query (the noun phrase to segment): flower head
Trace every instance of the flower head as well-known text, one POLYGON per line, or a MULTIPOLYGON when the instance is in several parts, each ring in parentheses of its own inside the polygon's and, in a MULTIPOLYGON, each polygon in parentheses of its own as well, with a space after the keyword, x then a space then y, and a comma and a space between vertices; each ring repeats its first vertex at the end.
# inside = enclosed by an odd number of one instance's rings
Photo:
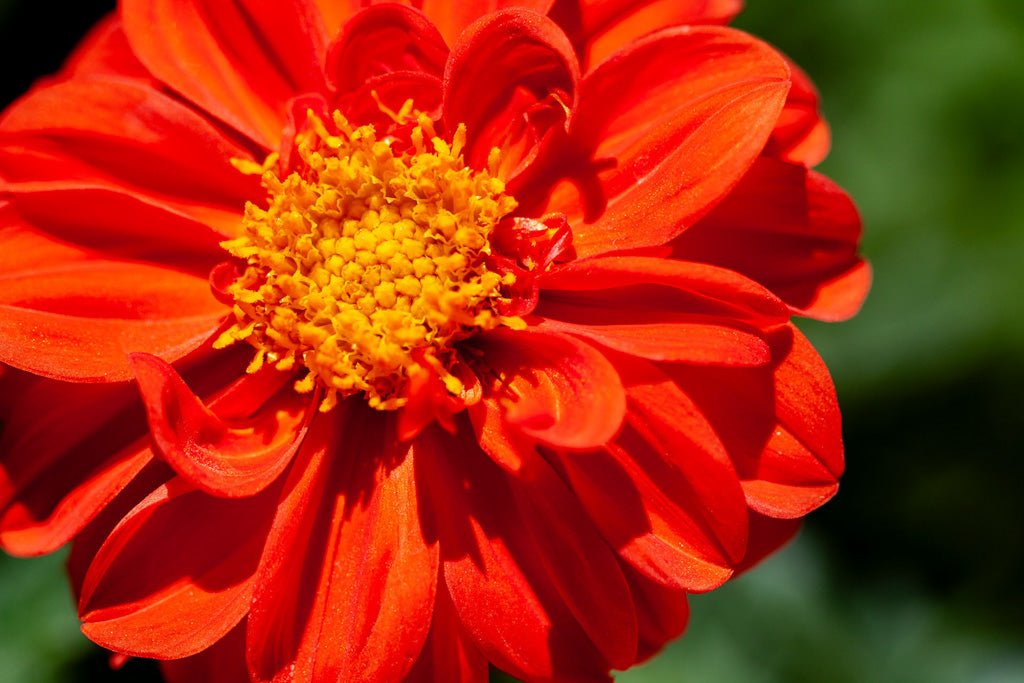
POLYGON ((827 369, 790 320, 796 314, 837 321, 855 313, 868 287, 868 267, 857 255, 860 221, 847 195, 811 168, 828 150, 828 134, 809 80, 771 47, 724 25, 739 2, 624 3, 611 0, 380 3, 300 0, 227 4, 208 0, 123 0, 54 78, 38 85, 0 118, 0 361, 10 367, 0 375, 0 545, 27 556, 74 543, 69 568, 86 636, 117 653, 162 659, 169 680, 483 681, 489 662, 527 681, 600 680, 649 656, 685 628, 687 593, 712 590, 786 541, 802 517, 834 495, 843 463, 838 407, 827 369))

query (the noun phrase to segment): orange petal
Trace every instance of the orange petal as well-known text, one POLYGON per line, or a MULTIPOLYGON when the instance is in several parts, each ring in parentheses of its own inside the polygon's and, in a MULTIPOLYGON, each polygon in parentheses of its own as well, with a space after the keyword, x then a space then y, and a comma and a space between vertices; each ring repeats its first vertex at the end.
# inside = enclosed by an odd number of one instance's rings
POLYGON ((504 417, 507 423, 524 434, 554 446, 569 448, 593 448, 607 443, 619 429, 625 412, 625 398, 620 379, 614 368, 602 354, 587 343, 567 335, 533 330, 511 332, 499 329, 482 335, 473 341, 474 347, 480 349, 486 369, 478 372, 486 386, 488 380, 495 379, 490 399, 500 401, 505 408, 504 417))
MULTIPOLYGON (((512 487, 521 481, 508 477, 467 439, 454 437, 435 429, 420 436, 413 448, 429 484, 433 512, 441 543, 445 582, 466 633, 491 662, 503 670, 526 680, 607 681, 607 665, 559 588, 564 581, 579 580, 581 589, 604 584, 609 592, 591 597, 610 614, 622 613, 623 604, 609 605, 604 601, 624 598, 621 571, 606 568, 605 558, 612 559, 608 550, 599 540, 591 547, 596 561, 591 570, 574 562, 566 565, 581 573, 578 578, 563 575, 560 581, 548 572, 557 571, 558 554, 545 560, 544 554, 560 541, 567 542, 566 554, 590 545, 595 532, 589 522, 579 520, 578 503, 559 493, 537 515, 545 518, 553 507, 578 506, 551 529, 545 529, 537 516, 526 516, 522 508, 529 503, 519 501, 512 487), (583 528, 572 527, 568 533, 580 533, 573 543, 564 538, 565 525, 581 523, 583 528), (552 534, 538 547, 536 536, 548 532, 552 534)), ((621 624, 591 624, 592 628, 631 632, 621 624)), ((612 650, 631 649, 634 643, 618 643, 612 650)), ((544 487, 536 491, 538 497, 553 492, 544 487)))
POLYGON ((132 377, 126 356, 130 352, 145 352, 172 361, 191 353, 215 331, 226 310, 211 294, 206 279, 163 268, 135 263, 108 261, 82 261, 0 276, 0 361, 40 375, 68 381, 118 381, 132 377))
POLYGON ((437 545, 426 541, 419 517, 418 485, 413 455, 393 447, 395 436, 388 417, 351 401, 316 419, 288 479, 261 563, 249 622, 248 661, 254 681, 365 680, 400 681, 412 666, 428 636, 438 571, 437 545))
POLYGON ((632 44, 587 75, 580 84, 580 102, 573 133, 581 157, 566 160, 563 172, 573 185, 560 185, 547 209, 566 213, 573 227, 573 243, 579 257, 664 244, 708 212, 740 179, 759 154, 775 124, 789 88, 789 70, 783 58, 766 45, 736 30, 705 27, 664 30, 632 44))
MULTIPOLYGON (((259 196, 258 180, 241 174, 228 163, 233 158, 250 158, 252 153, 227 138, 213 124, 182 103, 145 83, 116 76, 98 76, 65 81, 33 90, 6 111, 0 123, 0 187, 18 203, 19 195, 79 191, 90 188, 121 193, 211 225, 207 248, 217 249, 217 231, 234 236, 246 200, 259 196), (72 109, 65 106, 70 100, 77 104, 72 109)), ((67 197, 49 211, 76 214, 84 210, 67 197)), ((152 229, 151 240, 181 241, 152 229)))
POLYGON ((120 7, 125 32, 134 52, 150 72, 174 90, 269 150, 276 150, 284 125, 285 106, 292 97, 303 93, 325 91, 323 60, 327 42, 326 32, 320 12, 312 0, 248 1, 227 3, 210 0, 125 0, 120 7))
POLYGON ((762 157, 752 168, 733 192, 698 225, 682 234, 673 244, 677 257, 709 262, 738 271, 768 287, 786 301, 795 313, 829 321, 848 319, 860 309, 870 284, 870 268, 858 254, 862 225, 857 209, 846 193, 827 178, 802 166, 762 157))
POLYGON ((524 168, 535 158, 547 133, 567 126, 576 102, 576 87, 579 71, 575 55, 567 38, 550 19, 531 11, 514 8, 490 14, 467 29, 453 46, 444 76, 443 117, 452 131, 459 124, 466 124, 468 135, 466 157, 469 163, 478 168, 486 168, 490 150, 497 146, 504 151, 509 170, 506 176, 524 168))
POLYGON ((151 435, 161 455, 184 479, 213 496, 244 497, 256 494, 271 484, 291 461, 304 436, 316 404, 312 397, 299 395, 287 386, 272 397, 252 397, 253 403, 260 404, 269 398, 256 415, 244 420, 224 420, 215 415, 188 387, 171 366, 157 357, 144 354, 132 354, 131 363, 146 406, 151 435))
POLYGON ((234 628, 248 611, 254 575, 279 491, 273 488, 258 496, 241 500, 226 500, 205 495, 176 479, 141 502, 111 533, 92 561, 83 583, 79 610, 84 633, 97 644, 129 655, 165 659, 185 658, 208 648, 234 628), (196 628, 197 615, 202 614, 202 628, 196 628))
POLYGON ((670 366, 662 367, 704 411, 727 448, 742 482, 748 505, 757 512, 770 517, 790 519, 800 517, 823 504, 835 494, 843 467, 843 452, 840 416, 834 388, 827 369, 815 350, 797 329, 789 325, 770 336, 773 360, 767 368, 724 370, 689 368, 683 373, 670 366))

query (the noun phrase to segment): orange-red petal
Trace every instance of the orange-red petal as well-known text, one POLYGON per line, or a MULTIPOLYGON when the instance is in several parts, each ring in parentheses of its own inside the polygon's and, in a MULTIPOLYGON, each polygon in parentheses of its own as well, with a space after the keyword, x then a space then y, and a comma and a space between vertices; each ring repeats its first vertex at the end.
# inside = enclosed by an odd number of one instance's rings
MULTIPOLYGON (((256 494, 271 484, 290 462, 304 436, 315 405, 311 397, 300 395, 280 383, 274 383, 280 390, 273 396, 251 396, 252 403, 260 405, 260 411, 251 417, 239 420, 222 420, 192 392, 173 368, 157 357, 145 354, 132 354, 131 363, 146 406, 151 435, 160 455, 187 481, 209 494, 228 497, 244 497, 256 494)), ((250 380, 250 393, 256 388, 250 380)))
POLYGON ((625 412, 625 397, 619 377, 611 363, 597 350, 585 342, 563 334, 533 330, 512 332, 499 329, 474 339, 474 347, 482 354, 480 376, 485 385, 493 384, 492 392, 483 401, 496 401, 503 409, 504 420, 513 428, 528 436, 554 446, 574 449, 598 447, 608 442, 618 430, 625 412))
POLYGON ((211 294, 206 279, 164 268, 136 263, 88 260, 23 270, 0 276, 0 362, 44 376, 67 381, 120 381, 131 377, 127 354, 131 352, 147 352, 173 362, 199 347, 216 329, 226 310, 211 294))
POLYGON ((84 579, 79 608, 85 634, 96 643, 125 654, 162 659, 173 659, 193 655, 213 645, 235 627, 248 611, 254 575, 279 492, 273 489, 244 500, 226 500, 206 495, 180 480, 173 480, 145 499, 113 530, 95 556, 84 579), (197 615, 201 615, 201 627, 197 627, 197 615))
POLYGON ((476 168, 486 168, 492 147, 503 149, 503 175, 510 176, 522 170, 537 156, 546 134, 568 126, 575 103, 579 69, 571 44, 557 25, 545 16, 517 7, 490 14, 470 26, 453 45, 444 76, 443 117, 451 129, 465 123, 468 132, 466 160, 476 168))
POLYGON ((845 320, 857 312, 866 296, 871 280, 870 266, 857 254, 863 225, 857 210, 847 194, 827 178, 805 167, 761 157, 731 194, 697 226, 681 235, 674 243, 674 251, 679 257, 712 263, 735 270, 765 285, 785 300, 795 313, 829 321, 845 320))
POLYGON ((419 516, 418 487, 412 455, 395 447, 395 436, 386 416, 350 402, 316 419, 287 481, 260 566, 249 624, 248 661, 254 681, 354 680, 401 680, 411 667, 428 636, 438 573, 437 546, 426 541, 419 516))
POLYGON ((573 226, 573 244, 579 256, 662 245, 696 222, 736 185, 763 148, 775 124, 789 88, 789 71, 784 59, 768 46, 736 30, 707 27, 685 27, 661 31, 634 43, 589 73, 581 82, 579 107, 573 131, 579 157, 567 160, 563 173, 567 176, 550 201, 548 209, 565 212, 573 226))
POLYGON ((135 54, 154 76, 220 120, 269 150, 276 150, 284 124, 285 105, 294 95, 325 90, 323 60, 328 38, 319 11, 312 0, 281 0, 274 2, 247 1, 226 3, 213 0, 124 0, 120 9, 124 30, 135 54))

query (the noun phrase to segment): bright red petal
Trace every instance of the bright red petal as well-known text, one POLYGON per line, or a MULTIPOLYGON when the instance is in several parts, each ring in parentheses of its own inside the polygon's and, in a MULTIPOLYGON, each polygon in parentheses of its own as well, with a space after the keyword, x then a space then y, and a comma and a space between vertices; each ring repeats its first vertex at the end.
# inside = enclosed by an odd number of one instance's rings
POLYGON ((147 81, 153 79, 135 56, 127 42, 120 20, 116 13, 111 13, 91 30, 65 62, 61 74, 70 77, 92 76, 101 74, 128 77, 147 81))
POLYGON ((141 503, 115 528, 94 558, 83 583, 80 610, 84 634, 102 646, 133 656, 172 659, 193 655, 213 645, 235 627, 248 611, 254 575, 273 512, 278 489, 244 500, 227 500, 211 497, 177 480, 159 489, 141 503))
MULTIPOLYGON (((369 79, 397 71, 423 72, 438 77, 442 75, 449 51, 437 29, 424 14, 412 8, 396 4, 386 4, 365 9, 346 23, 336 42, 331 45, 327 59, 327 76, 339 92, 345 93, 356 89, 369 79)), ((422 109, 423 105, 417 102, 416 106, 422 109)))
POLYGON ((172 362, 194 350, 214 332, 227 309, 211 295, 206 279, 163 268, 134 263, 106 261, 81 261, 18 272, 0 277, 0 362, 41 375, 67 381, 120 381, 133 376, 126 355, 131 352, 148 352, 172 362))
POLYGON ((781 324, 789 318, 786 307, 770 292, 734 272, 701 264, 646 257, 606 257, 580 260, 565 265, 537 279, 542 293, 534 314, 542 319, 536 327, 582 336, 615 350, 653 360, 717 365, 754 366, 766 364, 770 360, 769 348, 756 328, 781 324))
POLYGON ((744 370, 721 370, 689 368, 684 373, 670 366, 663 366, 704 411, 729 451, 741 480, 749 507, 766 516, 790 519, 802 516, 823 504, 835 494, 843 467, 843 455, 840 416, 834 388, 824 363, 800 332, 789 325, 771 337, 773 360, 771 368, 744 370))
MULTIPOLYGON (((183 477, 194 485, 212 495, 231 497, 251 496, 263 490, 275 480, 289 463, 301 443, 316 403, 311 397, 299 395, 286 386, 274 396, 252 397, 255 404, 267 401, 256 415, 246 420, 226 421, 218 417, 193 393, 170 365, 156 357, 143 354, 133 354, 130 360, 146 406, 151 435, 160 455, 183 477)), ((280 388, 283 382, 271 385, 280 388)))
MULTIPOLYGON (((534 489, 535 495, 550 494, 556 495, 533 514, 523 514, 527 499, 518 497, 513 487, 517 481, 509 478, 470 443, 436 430, 422 434, 413 447, 429 485, 433 512, 441 542, 445 581, 464 629, 488 659, 507 672, 526 680, 606 681, 609 666, 574 614, 572 605, 603 644, 608 630, 623 629, 622 623, 594 624, 575 599, 563 597, 567 581, 578 581, 576 597, 602 584, 609 592, 591 597, 612 615, 631 606, 620 572, 605 566, 611 555, 599 540, 593 542, 593 527, 580 514, 564 485, 534 489), (596 561, 589 568, 579 555, 554 576, 549 572, 559 570, 558 561, 572 557, 587 546, 596 561), (569 515, 549 530, 541 525, 557 507, 569 515), (561 540, 567 546, 547 559, 543 557, 561 540), (571 525, 569 533, 578 535, 571 541, 565 538, 566 525, 571 525), (551 533, 539 546, 537 535, 551 533)), ((608 644, 614 655, 632 647, 632 643, 608 644)), ((525 488, 518 495, 534 499, 525 488)))
POLYGON ((614 52, 633 41, 656 30, 671 26, 691 24, 726 24, 741 11, 743 0, 560 0, 552 13, 567 30, 589 65, 598 64, 614 52))
POLYGON ((858 311, 867 293, 871 280, 870 268, 857 253, 862 230, 860 217, 852 201, 844 191, 825 177, 804 167, 762 157, 753 167, 740 184, 722 203, 694 228, 682 234, 673 245, 678 257, 713 263, 735 270, 763 284, 782 297, 797 313, 828 321, 845 320, 858 311))
POLYGON ((160 663, 161 672, 168 683, 249 683, 248 671, 245 665, 245 634, 247 622, 243 620, 224 637, 212 646, 193 656, 176 660, 164 661, 160 663))
POLYGON ((705 591, 717 587, 730 577, 745 553, 747 510, 738 477, 725 451, 698 406, 665 376, 648 364, 635 361, 623 362, 622 371, 628 382, 629 420, 621 435, 604 452, 563 455, 560 460, 572 484, 595 522, 623 559, 654 580, 690 591, 705 591))
POLYGON ((567 335, 533 330, 511 332, 498 329, 473 340, 474 348, 481 350, 483 367, 479 373, 483 381, 499 378, 492 393, 484 398, 504 407, 504 419, 511 426, 525 434, 554 446, 569 448, 593 448, 607 443, 615 434, 621 424, 625 410, 625 399, 621 382, 614 368, 601 353, 586 343, 567 335))
POLYGON ((579 256, 662 245, 696 222, 738 182, 765 145, 782 108, 789 85, 789 71, 784 59, 768 46, 740 32, 721 28, 685 28, 666 30, 636 42, 587 75, 581 83, 579 109, 573 132, 581 157, 567 160, 564 172, 573 184, 560 184, 547 208, 568 214, 573 225, 573 244, 579 256))
POLYGON ((248 652, 250 671, 256 681, 358 680, 381 681, 401 680, 411 667, 426 640, 433 610, 438 572, 437 547, 425 541, 418 512, 418 498, 413 455, 396 450, 393 429, 382 415, 358 405, 344 405, 316 420, 287 482, 261 563, 250 617, 248 652))
POLYGON ((327 39, 320 12, 311 0, 280 0, 273 2, 254 0, 227 3, 214 0, 125 0, 121 5, 121 16, 126 34, 135 54, 157 78, 214 116, 268 149, 276 149, 285 121, 286 104, 294 96, 308 92, 322 92, 326 89, 323 68, 327 39))
POLYGON ((506 178, 525 168, 538 154, 547 132, 567 127, 575 104, 579 70, 572 47, 563 33, 550 19, 531 11, 520 9, 508 9, 488 15, 467 29, 453 46, 444 76, 443 118, 452 130, 459 124, 466 124, 468 135, 466 158, 473 167, 486 168, 491 148, 500 147, 504 154, 503 167, 506 178))
POLYGON ((437 603, 434 610, 430 633, 419 658, 403 683, 488 683, 488 661, 464 633, 446 587, 442 585, 437 590, 437 603))
POLYGON ((793 84, 782 112, 766 148, 765 153, 793 163, 814 166, 824 160, 829 151, 831 142, 829 128, 821 113, 818 92, 807 74, 789 59, 790 68, 793 84))

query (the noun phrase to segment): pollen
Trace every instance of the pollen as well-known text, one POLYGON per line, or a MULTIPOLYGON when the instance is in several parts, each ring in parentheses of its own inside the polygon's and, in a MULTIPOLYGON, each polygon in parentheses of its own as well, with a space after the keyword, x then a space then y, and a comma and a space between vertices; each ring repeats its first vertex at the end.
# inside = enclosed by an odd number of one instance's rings
POLYGON ((257 349, 248 371, 255 372, 268 363, 283 371, 306 370, 294 388, 301 393, 324 387, 322 410, 329 410, 339 399, 362 392, 371 406, 385 411, 403 406, 410 370, 416 365, 434 369, 453 395, 462 389, 459 380, 446 370, 455 358, 457 342, 500 325, 520 325, 521 321, 499 315, 504 290, 513 280, 490 267, 490 236, 500 220, 517 207, 493 169, 478 171, 467 166, 462 156, 467 130, 460 125, 449 142, 437 136, 432 120, 421 114, 402 144, 391 137, 379 137, 372 126, 355 127, 337 112, 327 123, 309 111, 307 129, 296 137, 294 171, 279 174, 277 155, 271 155, 263 165, 238 163, 240 171, 260 173, 269 197, 265 208, 250 202, 245 207, 242 235, 221 245, 245 265, 227 291, 234 300, 232 325, 214 342, 218 349, 243 340, 257 349))

